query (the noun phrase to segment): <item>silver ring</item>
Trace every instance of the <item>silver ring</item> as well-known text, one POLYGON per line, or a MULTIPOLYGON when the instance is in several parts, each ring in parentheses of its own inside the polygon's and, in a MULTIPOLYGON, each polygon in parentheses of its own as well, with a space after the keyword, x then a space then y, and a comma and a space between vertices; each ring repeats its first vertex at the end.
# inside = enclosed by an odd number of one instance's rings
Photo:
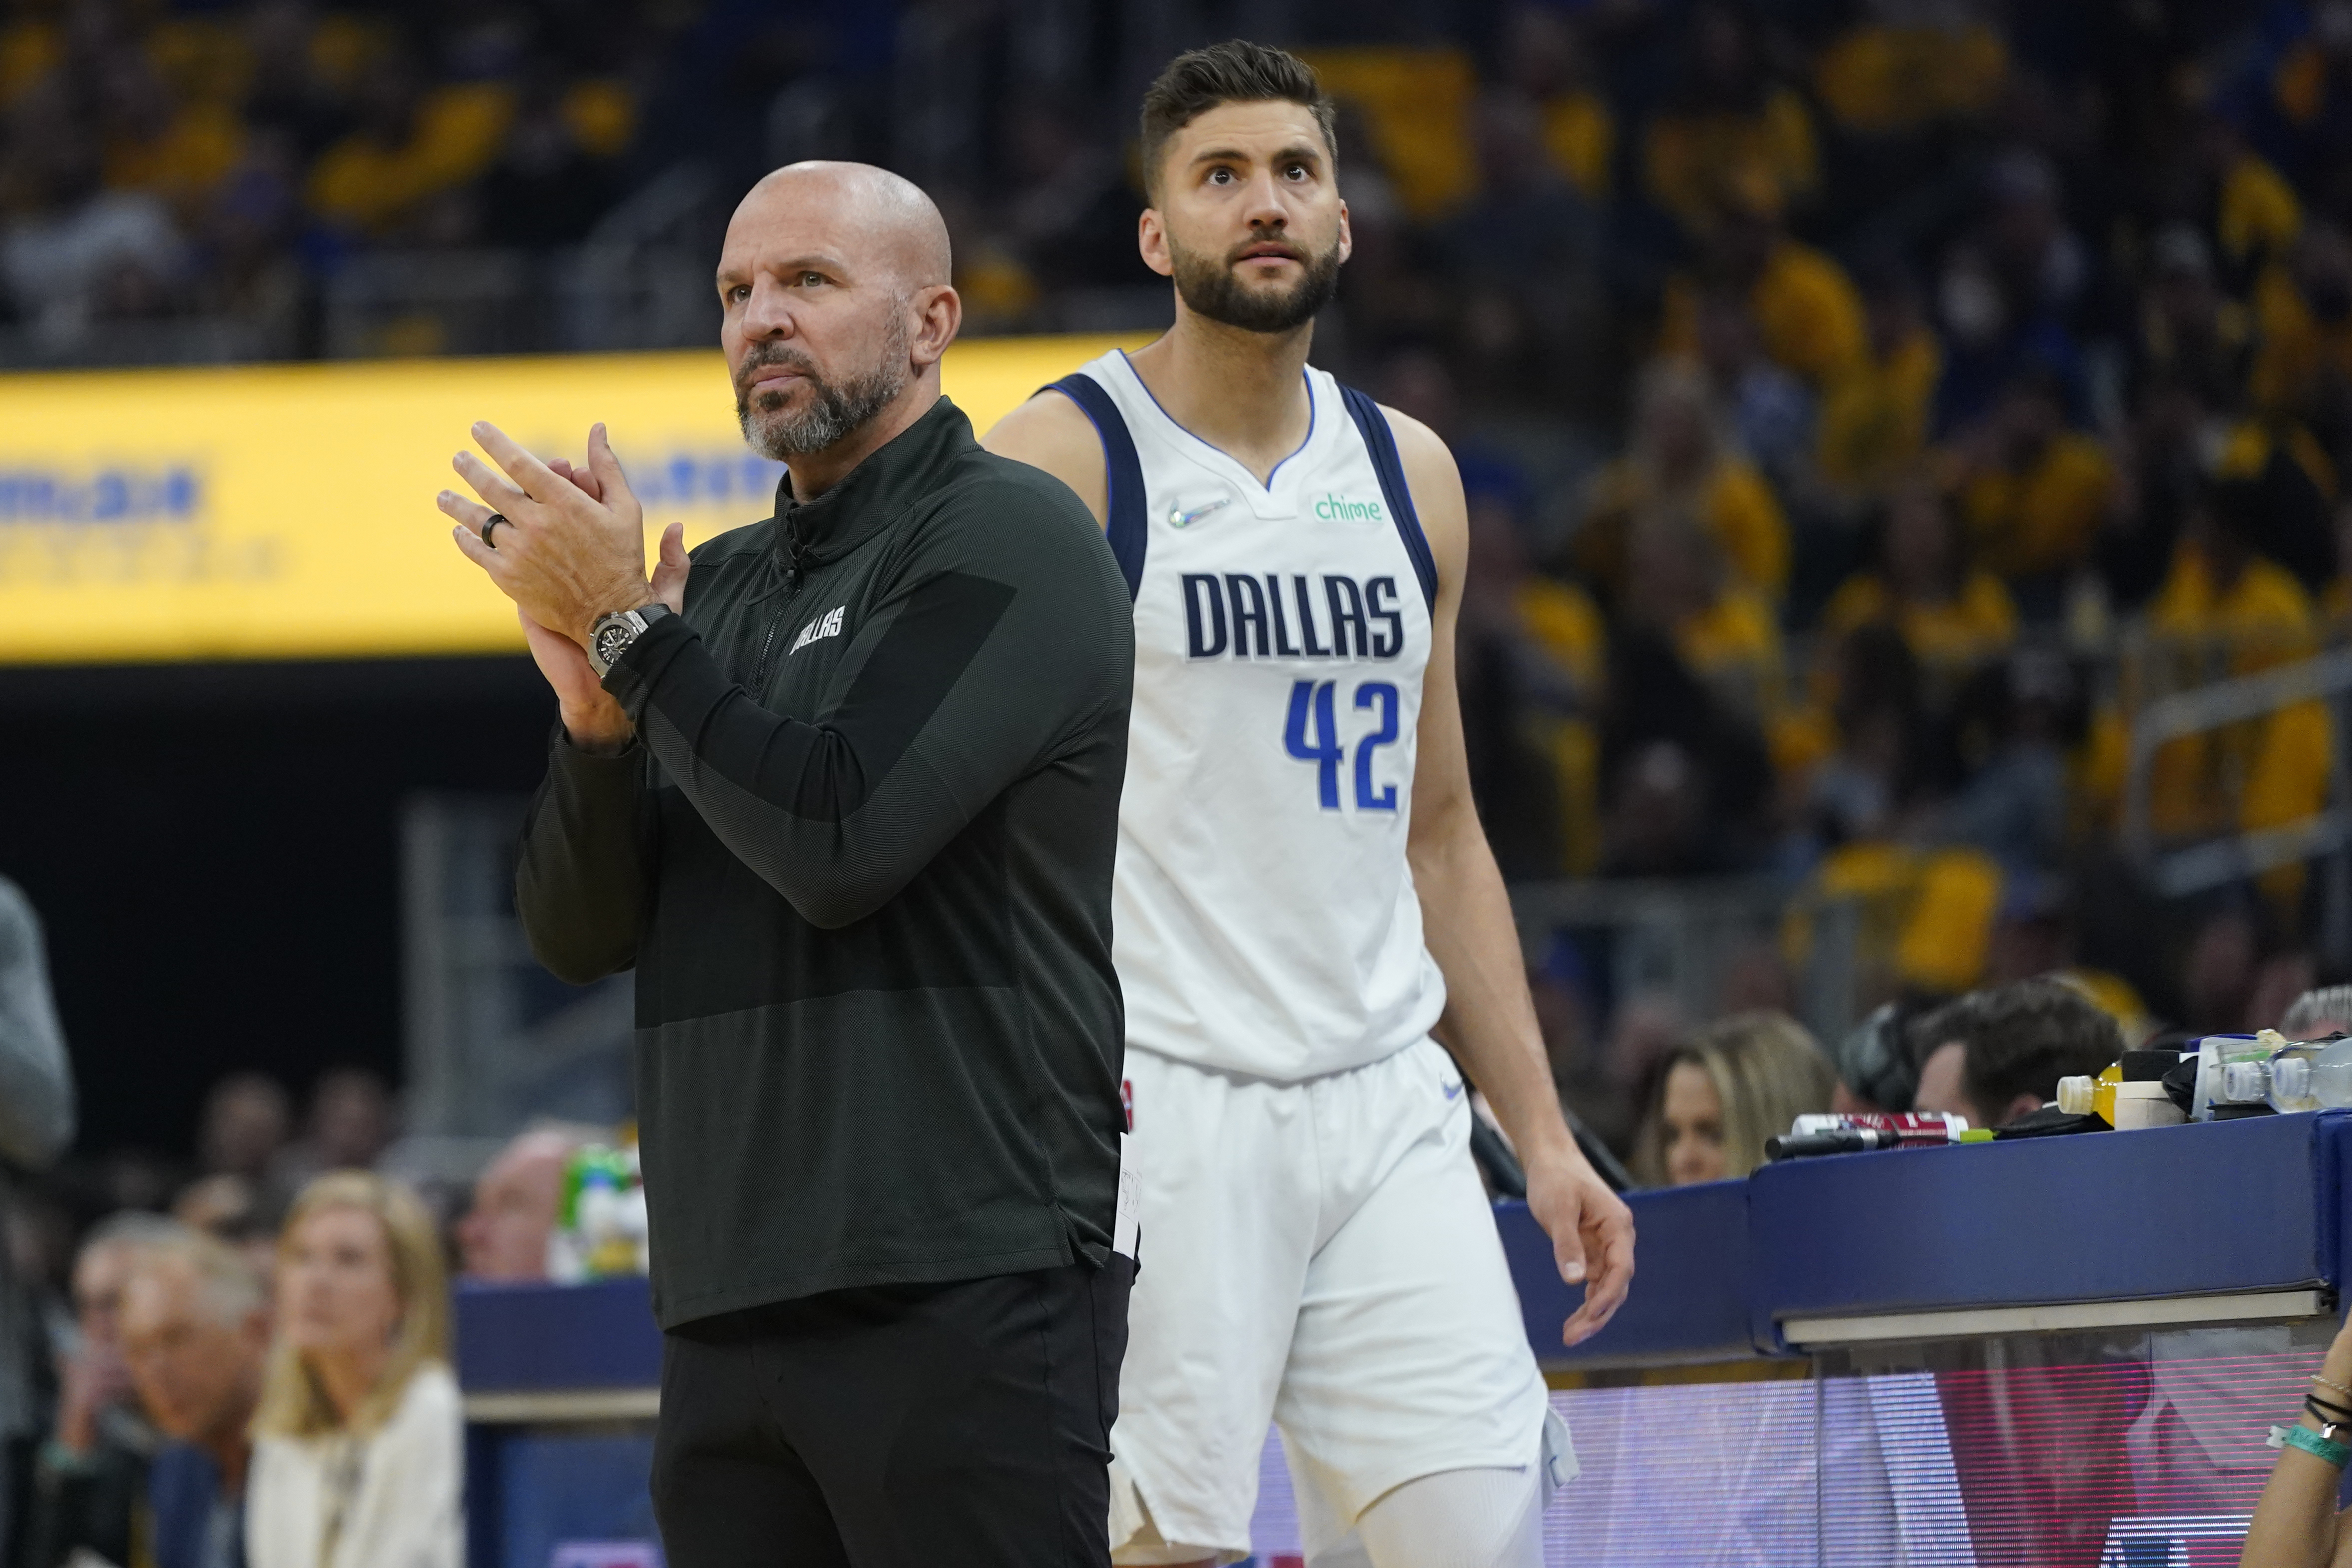
POLYGON ((493 549, 497 548, 491 536, 496 527, 500 525, 514 526, 503 514, 494 512, 486 518, 479 530, 479 536, 486 546, 493 549))

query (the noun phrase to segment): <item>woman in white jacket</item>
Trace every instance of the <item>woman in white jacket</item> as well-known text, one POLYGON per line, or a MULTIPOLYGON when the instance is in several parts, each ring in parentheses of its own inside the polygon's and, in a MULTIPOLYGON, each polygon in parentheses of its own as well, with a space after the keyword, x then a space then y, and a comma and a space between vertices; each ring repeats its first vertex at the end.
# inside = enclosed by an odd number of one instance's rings
POLYGON ((463 1430, 458 1392, 447 1365, 447 1295, 440 1246, 424 1207, 405 1189, 365 1173, 339 1171, 311 1182, 292 1207, 278 1248, 276 1336, 254 1427, 256 1441, 245 1516, 249 1568, 463 1568, 463 1430))

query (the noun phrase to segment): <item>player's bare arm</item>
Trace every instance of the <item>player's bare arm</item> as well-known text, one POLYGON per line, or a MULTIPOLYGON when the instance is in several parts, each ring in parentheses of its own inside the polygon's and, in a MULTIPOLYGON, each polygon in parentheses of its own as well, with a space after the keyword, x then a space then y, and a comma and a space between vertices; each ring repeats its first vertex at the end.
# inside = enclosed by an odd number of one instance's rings
POLYGON ((1424 918, 1424 941, 1447 982, 1446 1008, 1436 1031, 1491 1104, 1526 1166, 1530 1210, 1551 1239, 1563 1279, 1586 1283, 1585 1301, 1563 1327, 1564 1343, 1574 1344, 1600 1331, 1624 1299, 1633 1270, 1634 1228, 1630 1209, 1597 1176, 1576 1145, 1561 1113, 1541 1040, 1507 894, 1472 800, 1454 672, 1455 629, 1468 548, 1466 505, 1457 469, 1444 443, 1423 424, 1390 408, 1386 412, 1440 578, 1430 662, 1420 717, 1408 855, 1424 918))
POLYGON ((1050 390, 1038 393, 1001 418, 982 439, 982 445, 996 455, 1032 465, 1061 479, 1087 505, 1098 525, 1107 525, 1108 509, 1107 469, 1100 439, 1087 416, 1069 397, 1050 390))

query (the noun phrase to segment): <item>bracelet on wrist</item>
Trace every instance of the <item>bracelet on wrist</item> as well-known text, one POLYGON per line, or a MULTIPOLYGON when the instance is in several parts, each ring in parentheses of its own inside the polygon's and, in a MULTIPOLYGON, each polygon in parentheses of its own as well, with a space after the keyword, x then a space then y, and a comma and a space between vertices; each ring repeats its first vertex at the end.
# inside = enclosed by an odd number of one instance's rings
POLYGON ((2309 1375, 2309 1380, 2352 1398, 2352 1387, 2331 1380, 2319 1372, 2309 1375))
POLYGON ((2294 1448, 2308 1453, 2340 1470, 2352 1461, 2352 1446, 2321 1434, 2315 1434, 2298 1425, 2292 1427, 2273 1426, 2267 1446, 2279 1448, 2294 1448))

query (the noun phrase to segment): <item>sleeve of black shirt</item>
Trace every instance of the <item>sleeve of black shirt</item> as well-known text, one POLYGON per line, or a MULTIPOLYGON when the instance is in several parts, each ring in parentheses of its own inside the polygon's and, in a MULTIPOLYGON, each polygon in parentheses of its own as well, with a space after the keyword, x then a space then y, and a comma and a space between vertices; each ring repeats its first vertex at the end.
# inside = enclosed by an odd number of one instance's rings
POLYGON ((1109 705, 1124 706, 1132 673, 1132 622, 1116 565, 1083 507, 1030 480, 1001 476, 959 488, 919 525, 877 601, 856 628, 814 723, 769 712, 729 677, 695 630, 678 616, 659 619, 617 663, 606 684, 636 718, 640 737, 723 843, 814 925, 837 928, 874 913, 1015 779, 1044 764, 1109 705))
POLYGON ((638 745, 608 758, 573 747, 559 723, 551 737, 548 771, 527 812, 516 877, 517 911, 533 953, 551 972, 569 983, 584 984, 634 967, 646 885, 638 812, 644 787, 645 754, 638 745))

